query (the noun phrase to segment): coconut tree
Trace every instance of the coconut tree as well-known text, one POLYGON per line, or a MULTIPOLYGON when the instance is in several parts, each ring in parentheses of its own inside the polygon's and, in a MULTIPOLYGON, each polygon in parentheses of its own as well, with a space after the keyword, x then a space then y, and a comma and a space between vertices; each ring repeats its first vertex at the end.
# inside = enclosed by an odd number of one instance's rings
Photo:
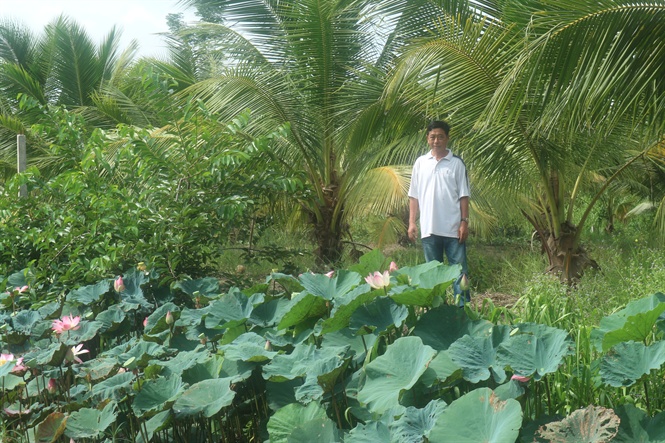
POLYGON ((411 104, 417 113, 426 105, 449 117, 457 131, 458 142, 477 173, 492 181, 496 189, 509 195, 527 197, 519 207, 538 233, 549 258, 551 270, 560 272, 568 281, 580 275, 585 267, 595 264, 582 249, 580 236, 593 206, 610 185, 648 153, 655 153, 658 143, 662 144, 665 121, 665 69, 660 61, 665 55, 665 2, 638 3, 610 0, 594 2, 513 0, 501 2, 483 1, 472 2, 483 10, 480 14, 459 14, 458 10, 450 10, 448 2, 441 2, 438 24, 431 25, 431 36, 421 40, 406 52, 387 89, 387 95, 411 104), (580 207, 581 192, 591 192, 591 197, 580 207))
MULTIPOLYGON (((130 65, 137 46, 133 42, 122 54, 118 50, 120 32, 113 27, 99 45, 94 44, 84 29, 71 19, 61 16, 46 26, 42 35, 36 36, 24 26, 15 22, 0 23, 0 134, 0 155, 11 165, 15 150, 14 134, 26 133, 29 126, 39 121, 44 115, 35 104, 42 106, 58 105, 82 111, 96 106, 100 99, 98 92, 119 82, 130 65)), ((38 144, 36 140, 29 144, 31 158, 38 157, 38 144)), ((100 123, 110 127, 114 122, 109 118, 100 123)))
POLYGON ((266 0, 190 0, 183 2, 205 9, 206 17, 222 22, 199 24, 198 31, 217 38, 217 48, 224 53, 225 69, 219 74, 193 85, 185 91, 203 100, 208 109, 226 119, 248 108, 253 114, 253 131, 266 133, 287 122, 291 133, 282 139, 276 153, 286 167, 305 170, 310 190, 309 196, 299 201, 302 216, 311 227, 318 245, 317 254, 325 262, 335 261, 341 257, 343 237, 348 233, 349 220, 361 212, 395 213, 397 207, 406 207, 405 192, 409 167, 388 167, 396 153, 397 141, 425 125, 424 115, 403 114, 399 102, 388 109, 382 99, 386 75, 397 51, 410 37, 423 31, 421 24, 426 11, 418 7, 428 2, 407 2, 392 0, 369 2, 358 0, 335 1, 295 0, 284 1, 266 0))

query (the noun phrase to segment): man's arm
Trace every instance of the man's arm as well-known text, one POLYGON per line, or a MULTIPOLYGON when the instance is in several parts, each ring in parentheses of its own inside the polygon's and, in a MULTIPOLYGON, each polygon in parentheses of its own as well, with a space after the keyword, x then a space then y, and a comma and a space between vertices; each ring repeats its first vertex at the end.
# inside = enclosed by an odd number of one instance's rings
POLYGON ((460 200, 460 204, 461 218, 463 219, 460 223, 458 231, 459 243, 464 243, 468 236, 468 223, 469 211, 469 197, 461 197, 460 200))
POLYGON ((417 218, 419 211, 419 203, 416 198, 410 197, 409 200, 409 217, 408 236, 410 240, 415 242, 417 235, 418 231, 416 221, 417 223, 417 218))

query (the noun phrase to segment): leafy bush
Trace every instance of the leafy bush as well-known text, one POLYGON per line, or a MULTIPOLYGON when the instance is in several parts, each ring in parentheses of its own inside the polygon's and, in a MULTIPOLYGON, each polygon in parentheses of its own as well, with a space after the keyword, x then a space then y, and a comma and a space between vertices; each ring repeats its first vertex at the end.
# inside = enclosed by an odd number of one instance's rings
POLYGON ((110 133, 97 129, 89 133, 82 117, 59 108, 45 111, 50 123, 33 127, 35 134, 50 142, 51 167, 33 168, 9 182, 0 201, 0 272, 6 275, 13 270, 26 268, 32 281, 40 281, 56 294, 70 286, 93 283, 101 274, 110 277, 137 262, 146 262, 165 279, 171 281, 186 275, 197 277, 217 273, 214 262, 222 254, 230 233, 237 237, 247 234, 258 209, 287 195, 296 198, 305 191, 299 179, 281 175, 271 154, 271 142, 284 135, 285 127, 260 139, 250 139, 242 134, 242 126, 248 123, 249 115, 240 116, 230 124, 218 124, 194 103, 173 126, 151 130, 123 127, 110 133), (28 185, 29 198, 17 198, 19 185, 28 185))

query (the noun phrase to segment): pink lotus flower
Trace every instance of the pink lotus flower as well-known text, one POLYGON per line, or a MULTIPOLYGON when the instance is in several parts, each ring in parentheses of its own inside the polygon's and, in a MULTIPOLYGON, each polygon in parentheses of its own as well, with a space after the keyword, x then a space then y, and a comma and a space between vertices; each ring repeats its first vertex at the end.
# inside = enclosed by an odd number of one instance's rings
POLYGON ((1 366, 14 360, 14 355, 12 354, 0 354, 0 366, 1 366))
POLYGON ((27 291, 30 288, 26 285, 24 286, 15 288, 15 292, 19 293, 19 294, 27 291))
POLYGON ((79 326, 80 320, 80 316, 73 317, 71 314, 69 316, 65 316, 60 320, 54 320, 52 324, 52 329, 58 334, 62 334, 62 332, 71 330, 75 330, 79 329, 80 325, 79 326))
POLYGON ((461 290, 464 291, 468 290, 469 288, 469 281, 466 275, 467 274, 463 274, 460 280, 459 285, 461 290))
POLYGON ((526 383, 527 383, 530 381, 530 377, 523 376, 517 375, 516 374, 511 377, 511 380, 515 380, 519 382, 526 383))
POLYGON ((378 289, 386 287, 390 285, 390 278, 389 271, 385 270, 383 274, 377 271, 365 277, 365 281, 374 289, 378 289))
POLYGON ((21 357, 16 360, 15 365, 12 371, 13 374, 20 375, 22 375, 29 369, 21 363, 23 363, 23 357, 21 357))
POLYGON ((114 282, 114 290, 119 293, 124 291, 125 290, 125 286, 123 281, 122 276, 118 276, 116 280, 114 282))
POLYGON ((83 349, 82 350, 83 344, 80 344, 67 350, 66 356, 65 357, 67 361, 71 363, 72 362, 83 363, 83 361, 77 356, 87 353, 89 353, 89 350, 83 349))
POLYGON ((329 278, 333 278, 332 277, 334 273, 334 270, 333 270, 329 271, 330 272, 323 274, 329 278))
POLYGON ((389 272, 391 272, 391 273, 398 270, 399 269, 397 265, 394 261, 391 261, 390 265, 389 266, 389 272))
POLYGON ((166 315, 166 316, 165 320, 167 325, 170 325, 174 323, 174 318, 171 312, 172 311, 168 311, 166 315))
POLYGON ((50 378, 47 384, 47 389, 50 394, 54 394, 56 392, 57 388, 56 380, 54 378, 50 378))

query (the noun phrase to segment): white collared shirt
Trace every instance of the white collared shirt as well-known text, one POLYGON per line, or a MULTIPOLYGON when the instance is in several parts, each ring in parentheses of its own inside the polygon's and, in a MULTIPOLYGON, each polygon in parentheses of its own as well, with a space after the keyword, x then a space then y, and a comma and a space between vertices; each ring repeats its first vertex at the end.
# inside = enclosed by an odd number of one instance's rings
POLYGON ((449 148, 448 154, 444 157, 437 161, 431 151, 417 159, 413 168, 408 196, 417 199, 419 204, 421 239, 433 235, 457 238, 461 219, 460 198, 470 196, 469 183, 465 165, 461 158, 455 156, 449 148))

